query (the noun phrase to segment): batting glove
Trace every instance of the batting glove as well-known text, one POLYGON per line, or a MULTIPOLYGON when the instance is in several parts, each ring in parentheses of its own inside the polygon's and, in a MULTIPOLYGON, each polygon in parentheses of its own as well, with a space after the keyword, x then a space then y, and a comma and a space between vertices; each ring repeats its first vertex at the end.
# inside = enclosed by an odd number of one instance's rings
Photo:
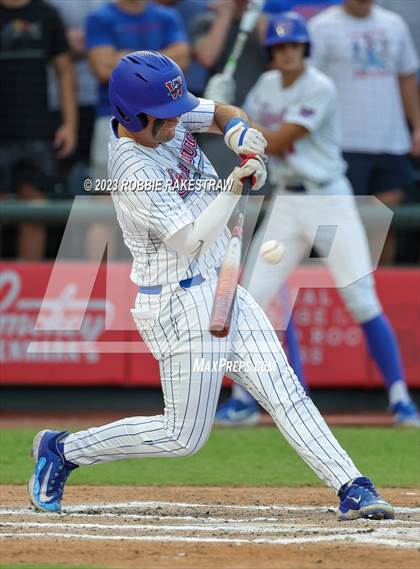
POLYGON ((233 79, 224 75, 220 73, 211 77, 207 84, 204 94, 204 98, 216 101, 227 104, 232 104, 234 100, 235 96, 235 83, 233 79))
POLYGON ((249 154, 251 155, 244 156, 239 167, 235 167, 228 179, 233 179, 232 187, 230 191, 235 194, 240 195, 243 189, 243 183, 247 178, 251 178, 251 190, 258 190, 265 184, 267 176, 265 161, 259 156, 255 154, 249 154))
POLYGON ((247 122, 238 118, 230 120, 224 127, 224 140, 227 146, 238 155, 241 155, 254 153, 260 155, 264 155, 267 142, 262 133, 255 129, 250 127, 247 122))

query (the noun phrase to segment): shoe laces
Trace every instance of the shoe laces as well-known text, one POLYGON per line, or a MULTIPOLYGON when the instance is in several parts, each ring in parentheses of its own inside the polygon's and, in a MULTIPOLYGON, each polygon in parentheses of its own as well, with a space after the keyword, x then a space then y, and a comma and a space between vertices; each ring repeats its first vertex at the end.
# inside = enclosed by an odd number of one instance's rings
POLYGON ((60 462, 57 464, 53 474, 50 477, 49 481, 47 485, 47 492, 50 494, 56 494, 59 500, 63 495, 65 482, 73 469, 77 468, 77 465, 66 465, 60 457, 60 462))
POLYGON ((340 491, 339 496, 342 501, 349 497, 355 497, 358 495, 362 495, 363 498, 375 498, 379 496, 372 482, 368 478, 364 477, 359 477, 350 484, 349 486, 345 487, 340 491))

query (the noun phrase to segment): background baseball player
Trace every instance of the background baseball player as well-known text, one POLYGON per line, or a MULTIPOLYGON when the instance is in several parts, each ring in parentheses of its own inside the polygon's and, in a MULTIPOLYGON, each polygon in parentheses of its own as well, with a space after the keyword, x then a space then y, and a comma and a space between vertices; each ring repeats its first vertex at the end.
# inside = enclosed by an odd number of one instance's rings
MULTIPOLYGON (((356 321, 361 325, 370 353, 382 374, 388 392, 390 407, 398 425, 420 427, 420 419, 417 409, 406 388, 399 350, 393 329, 384 314, 376 293, 366 237, 352 197, 352 189, 345 175, 345 164, 339 151, 335 87, 331 80, 304 61, 310 53, 310 40, 304 19, 296 13, 290 12, 270 18, 264 42, 275 69, 264 73, 250 93, 244 106, 250 117, 262 125, 262 130, 268 142, 267 151, 270 155, 270 181, 277 186, 270 215, 261 228, 248 257, 244 285, 264 309, 295 266, 309 254, 313 244, 332 273, 345 303, 356 321), (283 261, 272 267, 259 257, 258 253, 262 240, 279 239, 286 247, 283 261), (334 242, 335 254, 330 256, 331 236, 318 231, 319 224, 336 226, 339 219, 341 236, 334 242)), ((218 410, 216 419, 219 424, 234 426, 256 421, 256 405, 240 386, 234 385, 232 397, 218 410)))
POLYGON ((225 370, 221 362, 235 362, 235 379, 243 384, 271 414, 282 434, 320 478, 340 494, 340 516, 346 520, 359 517, 393 518, 393 508, 378 496, 372 483, 360 473, 336 440, 289 366, 275 332, 262 310, 245 290, 239 287, 233 309, 230 335, 217 339, 209 333, 209 322, 217 279, 216 269, 220 265, 230 234, 226 224, 242 192, 242 179, 251 177, 256 190, 265 182, 265 162, 258 156, 264 153, 266 142, 259 132, 249 127, 246 115, 240 109, 197 98, 187 91, 182 71, 172 60, 155 52, 137 52, 123 58, 113 72, 110 84, 110 98, 115 116, 111 124, 109 170, 111 178, 118 181, 118 191, 112 194, 125 242, 133 256, 131 279, 140 287, 133 315, 141 335, 159 363, 165 404, 164 414, 150 417, 131 417, 100 427, 74 433, 42 431, 34 437, 32 452, 36 467, 29 484, 30 500, 38 510, 59 511, 65 480, 74 468, 127 458, 188 456, 198 451, 208 439, 225 370), (225 132, 225 141, 236 154, 252 154, 230 176, 231 190, 218 193, 199 188, 197 181, 217 179, 214 169, 200 149, 191 132, 225 132), (174 181, 195 180, 197 190, 177 191, 174 181), (146 191, 140 189, 147 180, 165 184, 166 190, 146 191))

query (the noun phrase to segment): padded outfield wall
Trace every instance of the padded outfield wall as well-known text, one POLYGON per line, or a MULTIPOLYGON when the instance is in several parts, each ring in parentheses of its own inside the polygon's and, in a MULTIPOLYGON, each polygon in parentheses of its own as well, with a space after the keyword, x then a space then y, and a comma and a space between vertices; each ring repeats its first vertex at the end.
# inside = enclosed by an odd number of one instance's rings
MULTIPOLYGON (((59 385, 158 386, 159 380, 157 364, 136 332, 129 309, 134 305, 136 288, 129 280, 130 264, 116 263, 99 266, 87 263, 62 263, 53 273, 53 263, 0 263, 0 376, 2 385, 59 385)), ((319 288, 315 286, 299 289, 293 312, 297 327, 307 378, 311 387, 347 387, 369 388, 382 386, 379 376, 368 356, 359 327, 355 324, 334 288, 319 288)), ((400 344, 409 386, 420 389, 420 269, 380 268, 375 274, 380 299, 395 328, 400 344)), ((292 278, 288 288, 293 292, 296 282, 325 282, 324 270, 301 267, 292 278)), ((281 329, 282 296, 281 291, 271 302, 270 312, 273 321, 281 329)))

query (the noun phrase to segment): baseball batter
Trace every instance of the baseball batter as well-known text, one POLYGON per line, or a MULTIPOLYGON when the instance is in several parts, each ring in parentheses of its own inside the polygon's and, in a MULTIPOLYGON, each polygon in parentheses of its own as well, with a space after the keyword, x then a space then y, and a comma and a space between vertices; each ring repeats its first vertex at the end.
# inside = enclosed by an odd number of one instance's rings
POLYGON ((172 60, 155 52, 137 52, 123 58, 113 72, 110 84, 110 98, 115 116, 112 121, 109 150, 109 174, 118 184, 118 191, 113 194, 117 216, 127 245, 133 256, 132 278, 139 288, 133 315, 141 336, 159 363, 165 406, 164 414, 150 417, 133 417, 76 433, 42 431, 35 436, 32 449, 36 469, 29 483, 30 500, 37 510, 59 511, 65 482, 71 471, 81 465, 91 465, 128 458, 188 456, 198 451, 207 440, 213 421, 222 380, 226 369, 268 410, 281 432, 302 458, 324 482, 338 492, 340 499, 340 516, 344 519, 367 517, 378 519, 394 517, 393 508, 377 494, 371 481, 363 477, 334 437, 316 408, 306 395, 288 363, 275 333, 262 310, 244 288, 239 288, 233 310, 230 334, 225 338, 214 338, 208 330, 219 266, 230 235, 226 224, 241 194, 243 179, 252 177, 253 188, 258 189, 265 181, 264 151, 266 142, 261 133, 250 127, 245 113, 238 108, 198 99, 188 92, 182 71, 172 60), (218 181, 214 169, 200 149, 193 135, 198 132, 225 133, 226 144, 238 155, 248 155, 232 173, 222 193, 203 186, 202 182, 218 181), (193 182, 189 191, 182 190, 181 180, 193 182))
MULTIPOLYGON (((420 419, 417 409, 407 390, 398 347, 394 333, 384 314, 376 293, 366 236, 355 205, 351 186, 345 175, 346 166, 340 152, 335 87, 330 79, 304 61, 310 53, 310 40, 304 19, 296 13, 291 12, 270 18, 265 39, 265 46, 275 69, 264 73, 249 94, 244 106, 249 116, 259 124, 268 142, 270 180, 276 187, 270 213, 253 243, 246 266, 244 285, 263 309, 286 281, 289 274, 303 259, 308 257, 313 245, 332 273, 339 291, 356 322, 360 323, 370 352, 381 372, 388 390, 390 406, 397 425, 420 427, 420 419), (278 264, 270 265, 258 254, 262 241, 277 239, 284 245, 284 255, 278 264)), ((237 425, 255 422, 256 406, 239 386, 234 386, 232 398, 217 411, 217 422, 227 425, 237 425)))

